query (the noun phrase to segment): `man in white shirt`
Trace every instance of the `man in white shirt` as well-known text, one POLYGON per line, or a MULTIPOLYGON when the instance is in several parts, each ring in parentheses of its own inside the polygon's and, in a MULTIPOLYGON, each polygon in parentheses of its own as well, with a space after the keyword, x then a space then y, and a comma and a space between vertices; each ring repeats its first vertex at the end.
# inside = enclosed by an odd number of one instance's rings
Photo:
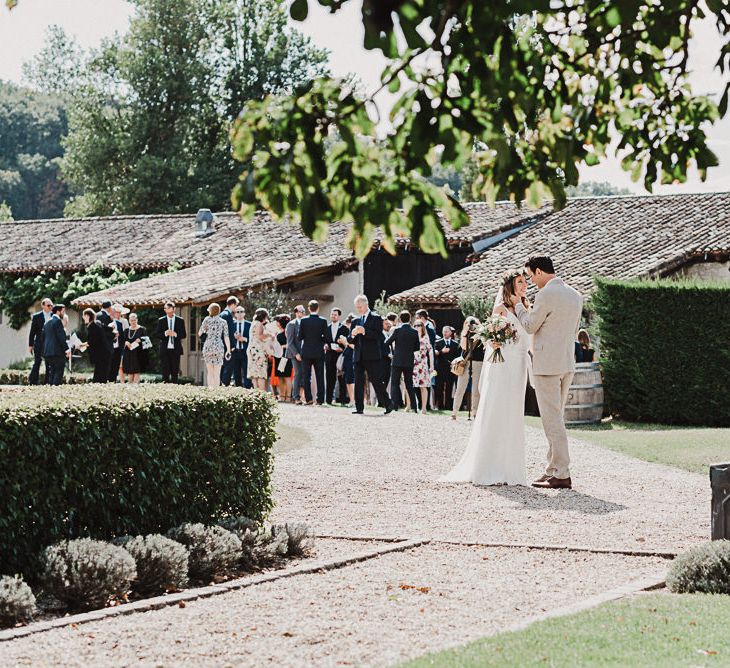
POLYGON ((186 329, 184 320, 175 315, 175 304, 171 302, 166 302, 164 307, 165 315, 158 320, 157 335, 160 341, 159 350, 162 378, 163 382, 177 383, 180 370, 180 358, 183 351, 182 342, 186 337, 186 329))
MULTIPOLYGON (((337 363, 339 358, 343 351, 342 346, 337 342, 340 337, 348 335, 348 329, 340 323, 341 313, 341 309, 335 306, 331 311, 326 337, 326 354, 325 361, 326 383, 326 403, 331 405, 334 401, 335 393, 335 388, 337 381, 337 363)), ((341 387, 339 394, 341 402, 346 395, 341 391, 345 388, 341 387)))

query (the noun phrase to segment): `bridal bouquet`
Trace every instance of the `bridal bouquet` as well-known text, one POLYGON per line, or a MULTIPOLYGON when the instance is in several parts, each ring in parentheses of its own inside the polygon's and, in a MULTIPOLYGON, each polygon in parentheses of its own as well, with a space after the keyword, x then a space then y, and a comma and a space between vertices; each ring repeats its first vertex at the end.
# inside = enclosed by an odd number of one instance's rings
MULTIPOLYGON (((476 335, 482 342, 484 346, 491 342, 502 345, 517 341, 517 332, 514 326, 505 317, 498 315, 494 315, 489 318, 476 327, 476 335)), ((496 347, 486 361, 494 363, 501 363, 505 361, 500 347, 496 347)))

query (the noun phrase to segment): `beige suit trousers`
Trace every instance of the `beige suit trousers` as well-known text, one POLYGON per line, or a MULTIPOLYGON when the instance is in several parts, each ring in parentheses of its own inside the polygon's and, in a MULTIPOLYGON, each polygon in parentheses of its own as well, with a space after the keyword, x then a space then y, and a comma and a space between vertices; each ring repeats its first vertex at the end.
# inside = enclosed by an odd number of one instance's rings
POLYGON ((567 432, 565 426, 563 414, 574 372, 569 372, 561 375, 534 375, 534 385, 543 426, 548 442, 547 465, 546 474, 562 479, 570 477, 569 464, 570 463, 567 432))

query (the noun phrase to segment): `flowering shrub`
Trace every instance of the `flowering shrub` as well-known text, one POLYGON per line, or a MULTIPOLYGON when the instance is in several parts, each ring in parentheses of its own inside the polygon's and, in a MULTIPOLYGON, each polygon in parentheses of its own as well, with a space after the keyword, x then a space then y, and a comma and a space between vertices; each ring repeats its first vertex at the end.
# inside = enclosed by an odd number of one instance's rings
POLYGON ((19 622, 25 622, 31 619, 36 607, 36 600, 29 586, 18 576, 1 576, 0 581, 0 626, 11 626, 19 622))
POLYGON ((200 523, 187 523, 168 531, 168 537, 186 546, 189 550, 188 569, 189 575, 193 578, 206 580, 216 575, 224 574, 238 565, 241 557, 241 541, 235 534, 219 526, 206 526, 200 523))
POLYGON ((88 539, 78 539, 58 543, 47 548, 44 553, 45 568, 42 579, 45 589, 72 609, 84 609, 102 607, 114 596, 122 596, 128 592, 132 581, 136 576, 136 567, 134 559, 125 549, 106 542, 88 539))
POLYGON ((134 583, 134 591, 143 594, 151 594, 180 589, 187 585, 188 575, 188 550, 180 543, 158 534, 152 534, 145 536, 136 536, 124 542, 123 547, 134 558, 137 569, 137 577, 134 583))

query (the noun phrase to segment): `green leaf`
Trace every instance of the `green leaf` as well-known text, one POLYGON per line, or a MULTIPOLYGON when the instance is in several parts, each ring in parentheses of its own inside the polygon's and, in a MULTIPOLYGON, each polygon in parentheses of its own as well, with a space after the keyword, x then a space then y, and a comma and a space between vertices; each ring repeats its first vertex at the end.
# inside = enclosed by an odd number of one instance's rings
POLYGON ((290 8, 290 14, 293 20, 298 21, 302 21, 306 20, 308 13, 308 0, 294 0, 290 8))

